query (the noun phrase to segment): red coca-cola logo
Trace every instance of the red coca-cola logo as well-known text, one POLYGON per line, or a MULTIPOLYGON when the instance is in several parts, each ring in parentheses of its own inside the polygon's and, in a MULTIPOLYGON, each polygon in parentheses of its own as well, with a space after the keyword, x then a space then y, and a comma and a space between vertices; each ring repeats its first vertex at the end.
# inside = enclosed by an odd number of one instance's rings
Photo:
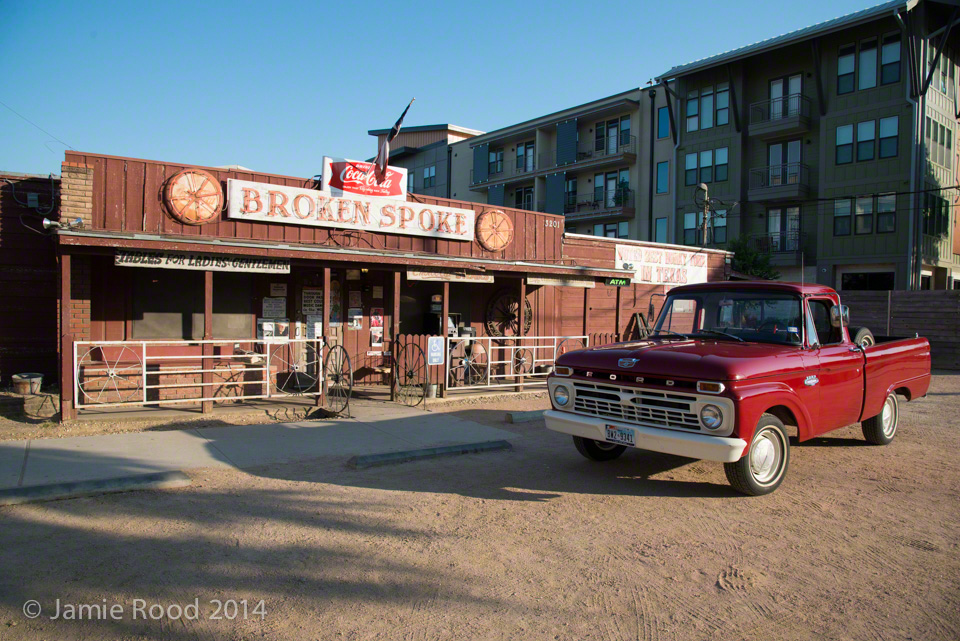
POLYGON ((373 163, 361 162, 342 161, 331 163, 331 174, 328 186, 332 189, 339 189, 346 193, 370 196, 399 197, 403 195, 401 173, 392 169, 388 168, 384 180, 378 183, 374 169, 373 163))

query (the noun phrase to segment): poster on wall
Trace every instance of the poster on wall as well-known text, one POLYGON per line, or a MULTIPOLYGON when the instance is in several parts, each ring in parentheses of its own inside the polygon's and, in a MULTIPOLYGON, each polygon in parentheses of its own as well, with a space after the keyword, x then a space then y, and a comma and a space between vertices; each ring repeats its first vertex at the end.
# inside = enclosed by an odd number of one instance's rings
POLYGON ((376 300, 383 300, 383 286, 372 286, 372 298, 376 300))
POLYGON ((350 290, 348 300, 348 307, 353 308, 362 307, 362 292, 359 290, 350 290))
POLYGON ((371 347, 382 347, 383 343, 383 327, 371 327, 370 333, 371 347))
POLYGON ((615 248, 615 263, 617 268, 634 271, 633 282, 638 283, 661 285, 680 285, 707 282, 707 254, 701 252, 618 244, 615 248))
POLYGON ((286 317, 286 297, 264 297, 262 307, 262 316, 265 318, 281 318, 286 317))
POLYGON ((257 318, 257 339, 264 340, 284 341, 290 339, 290 323, 288 319, 284 318, 257 318))
POLYGON ((301 310, 304 315, 313 315, 322 316, 322 312, 323 292, 322 288, 314 287, 304 287, 302 290, 302 306, 301 310))
POLYGON ((311 314, 306 316, 306 338, 309 340, 316 340, 322 338, 323 334, 322 327, 322 315, 315 315, 311 314))
POLYGON ((270 283, 270 296, 277 297, 287 297, 287 283, 270 283))
POLYGON ((382 328, 384 325, 384 311, 382 307, 374 307, 370 309, 370 324, 371 328, 382 328))
POLYGON ((348 329, 354 330, 358 330, 362 329, 362 308, 348 308, 348 329))
POLYGON ((329 321, 331 327, 339 327, 342 321, 342 307, 341 286, 339 280, 332 280, 330 286, 331 290, 330 295, 330 304, 329 321))

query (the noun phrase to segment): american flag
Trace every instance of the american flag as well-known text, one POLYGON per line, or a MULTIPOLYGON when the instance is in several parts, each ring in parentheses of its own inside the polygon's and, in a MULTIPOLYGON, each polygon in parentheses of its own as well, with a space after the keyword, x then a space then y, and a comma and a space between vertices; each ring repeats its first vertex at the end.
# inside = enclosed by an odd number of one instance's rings
POLYGON ((415 99, 413 98, 394 125, 382 144, 374 161, 374 172, 375 178, 378 184, 385 181, 389 159, 390 144, 396 137, 399 134, 404 118, 415 99))

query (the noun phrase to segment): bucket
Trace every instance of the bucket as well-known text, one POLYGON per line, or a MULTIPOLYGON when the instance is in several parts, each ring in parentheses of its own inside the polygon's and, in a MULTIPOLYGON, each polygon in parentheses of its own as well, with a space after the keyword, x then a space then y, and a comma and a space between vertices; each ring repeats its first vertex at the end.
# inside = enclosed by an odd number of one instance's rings
POLYGON ((16 394, 25 395, 38 394, 40 391, 43 375, 39 373, 20 373, 12 376, 13 387, 16 394))
POLYGON ((426 398, 430 399, 434 399, 437 397, 438 385, 436 384, 428 384, 427 389, 426 398))

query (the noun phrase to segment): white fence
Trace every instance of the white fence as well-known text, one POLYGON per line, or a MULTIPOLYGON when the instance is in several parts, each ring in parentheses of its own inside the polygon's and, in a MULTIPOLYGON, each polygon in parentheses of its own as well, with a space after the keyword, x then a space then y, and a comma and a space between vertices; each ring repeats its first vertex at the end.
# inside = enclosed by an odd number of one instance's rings
POLYGON ((314 340, 214 340, 76 341, 73 348, 74 396, 77 409, 141 405, 236 401, 297 396, 317 396, 322 393, 324 365, 322 341, 314 340))
POLYGON ((589 336, 526 336, 522 337, 450 337, 446 339, 445 379, 448 390, 514 387, 521 384, 544 384, 559 354, 589 346, 589 336))

